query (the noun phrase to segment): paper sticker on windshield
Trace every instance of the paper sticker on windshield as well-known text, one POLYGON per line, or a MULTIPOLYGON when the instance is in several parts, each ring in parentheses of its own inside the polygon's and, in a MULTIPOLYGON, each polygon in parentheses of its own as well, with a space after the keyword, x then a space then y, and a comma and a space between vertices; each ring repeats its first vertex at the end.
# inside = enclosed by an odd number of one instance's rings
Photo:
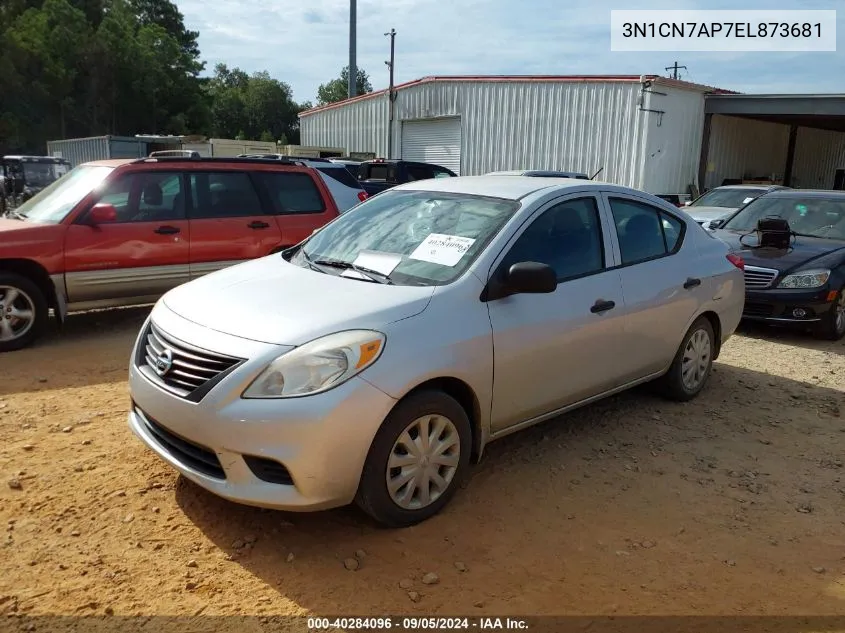
POLYGON ((410 254, 409 258, 452 267, 459 263, 462 258, 473 244, 475 239, 457 236, 432 233, 410 254))
POLYGON ((390 253, 367 250, 359 252, 359 253, 353 264, 358 267, 368 269, 389 276, 401 261, 401 255, 390 253))

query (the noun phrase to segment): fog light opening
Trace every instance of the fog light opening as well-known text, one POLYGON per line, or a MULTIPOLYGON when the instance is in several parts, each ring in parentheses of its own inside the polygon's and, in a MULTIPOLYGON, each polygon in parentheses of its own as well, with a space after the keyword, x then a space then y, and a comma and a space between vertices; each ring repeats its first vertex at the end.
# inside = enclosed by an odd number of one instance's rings
POLYGON ((794 308, 792 311, 792 316, 797 319, 803 319, 807 317, 809 312, 803 308, 794 308))

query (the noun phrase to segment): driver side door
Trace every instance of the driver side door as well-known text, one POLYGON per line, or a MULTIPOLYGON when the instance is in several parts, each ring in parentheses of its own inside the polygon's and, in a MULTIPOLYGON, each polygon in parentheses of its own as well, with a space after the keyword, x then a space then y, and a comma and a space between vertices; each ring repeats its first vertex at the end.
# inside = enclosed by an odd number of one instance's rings
POLYGON ((546 294, 518 294, 491 301, 488 306, 494 340, 494 389, 491 426, 494 434, 604 392, 618 385, 620 376, 614 358, 625 349, 623 320, 624 303, 620 273, 616 268, 609 237, 612 227, 599 199, 592 195, 575 194, 549 204, 534 214, 493 266, 493 275, 501 275, 515 263, 529 261, 548 264, 557 272, 558 286, 554 292, 546 294))
POLYGON ((65 245, 66 285, 69 303, 111 302, 119 304, 121 299, 157 298, 172 288, 189 280, 189 224, 186 217, 184 176, 179 172, 152 171, 128 173, 108 182, 97 202, 112 204, 117 212, 117 221, 93 226, 86 222, 87 210, 68 228, 65 245))

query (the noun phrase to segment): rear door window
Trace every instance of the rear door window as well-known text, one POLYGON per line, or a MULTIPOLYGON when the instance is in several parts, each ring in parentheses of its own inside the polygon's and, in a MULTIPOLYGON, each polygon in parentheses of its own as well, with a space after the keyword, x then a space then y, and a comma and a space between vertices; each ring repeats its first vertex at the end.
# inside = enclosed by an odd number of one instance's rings
POLYGON ((281 215, 286 214, 299 214, 322 213, 326 209, 323 198, 313 179, 308 173, 296 172, 258 172, 254 175, 261 182, 271 201, 274 213, 281 215))
POLYGON ((357 180, 360 176, 360 166, 353 164, 345 164, 344 166, 347 171, 357 180))
POLYGON ((193 207, 191 213, 191 219, 209 219, 258 216, 265 214, 260 200, 247 172, 194 172, 189 175, 193 207))
POLYGON ((673 254, 680 247, 685 229, 683 222, 662 210, 647 204, 619 198, 610 198, 610 205, 617 231, 623 265, 630 265, 673 254))
POLYGON ((334 167, 317 167, 317 170, 326 176, 348 187, 356 189, 360 189, 360 186, 358 182, 349 172, 344 166, 336 166, 334 167))

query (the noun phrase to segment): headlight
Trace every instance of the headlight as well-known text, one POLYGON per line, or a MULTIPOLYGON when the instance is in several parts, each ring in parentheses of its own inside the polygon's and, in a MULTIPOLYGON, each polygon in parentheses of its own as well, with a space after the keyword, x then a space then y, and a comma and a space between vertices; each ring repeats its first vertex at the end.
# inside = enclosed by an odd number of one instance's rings
POLYGON ((778 284, 778 288, 805 289, 817 288, 826 284, 830 276, 830 270, 824 269, 818 269, 816 270, 807 270, 788 275, 778 284))
POLYGON ((242 398, 282 398, 304 396, 326 391, 345 382, 371 365, 378 359, 384 347, 385 337, 382 333, 369 330, 350 330, 329 335, 310 342, 280 356, 268 365, 243 393, 242 398))

